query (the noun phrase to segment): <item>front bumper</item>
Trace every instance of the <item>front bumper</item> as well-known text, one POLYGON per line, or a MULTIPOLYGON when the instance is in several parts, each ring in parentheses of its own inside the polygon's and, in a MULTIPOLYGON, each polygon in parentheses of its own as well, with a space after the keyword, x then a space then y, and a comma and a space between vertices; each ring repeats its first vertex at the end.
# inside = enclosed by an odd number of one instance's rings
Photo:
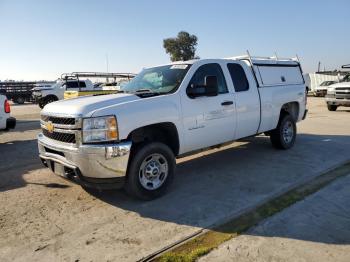
POLYGON ((42 134, 38 134, 38 140, 39 156, 45 165, 47 166, 56 174, 74 181, 85 186, 100 188, 119 188, 123 186, 125 180, 131 147, 131 142, 123 142, 115 144, 82 145, 78 147, 75 147, 54 141, 46 137, 42 134))
POLYGON ((326 97, 325 99, 327 104, 331 105, 342 106, 350 107, 350 95, 341 95, 343 96, 338 95, 334 96, 326 95, 326 97))
POLYGON ((9 129, 14 129, 16 125, 16 118, 12 117, 9 117, 6 121, 6 127, 7 131, 9 129))

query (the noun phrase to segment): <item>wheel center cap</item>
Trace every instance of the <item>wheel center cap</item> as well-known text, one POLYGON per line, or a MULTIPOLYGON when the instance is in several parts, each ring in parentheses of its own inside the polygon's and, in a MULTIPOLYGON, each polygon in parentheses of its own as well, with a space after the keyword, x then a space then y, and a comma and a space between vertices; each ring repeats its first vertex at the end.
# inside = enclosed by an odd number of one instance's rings
POLYGON ((159 173, 159 169, 158 168, 154 168, 152 171, 152 175, 155 176, 157 176, 159 173))

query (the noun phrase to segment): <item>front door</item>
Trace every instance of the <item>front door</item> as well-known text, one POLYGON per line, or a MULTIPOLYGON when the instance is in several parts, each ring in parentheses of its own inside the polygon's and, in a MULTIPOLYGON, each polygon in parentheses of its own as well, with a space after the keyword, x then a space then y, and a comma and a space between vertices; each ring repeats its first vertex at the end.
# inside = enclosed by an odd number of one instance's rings
POLYGON ((208 76, 217 76, 219 93, 217 96, 209 97, 202 96, 204 97, 191 98, 185 94, 181 97, 184 130, 185 138, 185 152, 191 151, 202 148, 207 147, 229 141, 234 140, 235 122, 235 108, 234 97, 232 93, 230 93, 221 66, 215 62, 210 64, 205 64, 199 67, 194 74, 187 87, 188 90, 193 85, 204 85, 205 77, 208 76))

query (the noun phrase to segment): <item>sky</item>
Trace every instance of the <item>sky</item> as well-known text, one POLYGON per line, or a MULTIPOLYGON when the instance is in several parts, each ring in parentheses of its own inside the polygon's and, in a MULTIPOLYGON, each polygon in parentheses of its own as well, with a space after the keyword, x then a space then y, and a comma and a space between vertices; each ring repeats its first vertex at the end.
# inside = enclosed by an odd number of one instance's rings
POLYGON ((252 55, 266 56, 293 57, 298 54, 305 72, 316 72, 319 60, 323 69, 332 70, 344 64, 350 64, 350 0, 344 0, 297 0, 291 1, 269 0, 246 0, 242 1, 228 0, 172 0, 126 0, 122 1, 96 0, 0 0, 0 80, 12 79, 17 80, 55 80, 63 73, 78 71, 93 71, 100 72, 107 71, 107 59, 109 72, 138 72, 144 67, 168 63, 170 59, 163 47, 163 39, 176 36, 179 31, 186 31, 198 37, 197 55, 203 58, 221 58, 245 54, 248 49, 252 55))

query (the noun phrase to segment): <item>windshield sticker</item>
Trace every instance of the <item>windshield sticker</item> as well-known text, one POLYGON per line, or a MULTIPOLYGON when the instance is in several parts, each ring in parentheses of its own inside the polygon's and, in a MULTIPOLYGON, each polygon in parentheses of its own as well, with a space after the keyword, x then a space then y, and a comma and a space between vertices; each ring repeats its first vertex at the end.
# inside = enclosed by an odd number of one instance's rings
POLYGON ((177 65, 173 65, 169 68, 172 69, 185 69, 189 66, 185 64, 179 64, 177 65))

